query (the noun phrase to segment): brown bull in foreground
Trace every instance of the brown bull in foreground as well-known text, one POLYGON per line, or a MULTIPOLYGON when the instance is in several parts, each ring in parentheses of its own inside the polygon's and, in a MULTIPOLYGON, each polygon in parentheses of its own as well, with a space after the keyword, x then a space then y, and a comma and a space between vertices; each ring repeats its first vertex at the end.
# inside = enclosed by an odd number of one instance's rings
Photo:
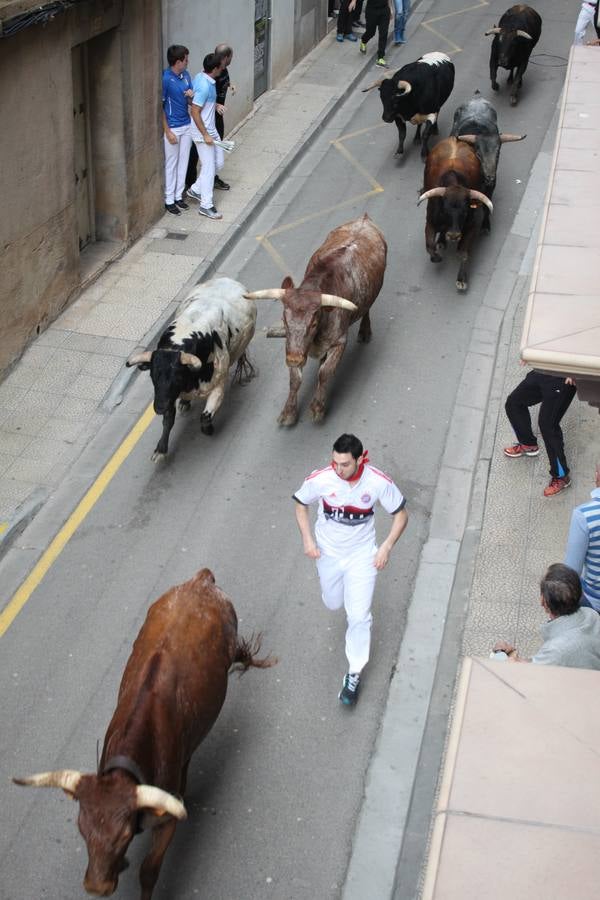
POLYGON ((47 772, 15 780, 18 784, 61 788, 80 804, 78 824, 88 850, 88 866, 83 885, 90 894, 109 897, 116 889, 119 875, 128 865, 124 854, 137 830, 152 827, 152 846, 140 869, 141 900, 150 900, 165 853, 172 838, 178 821, 187 817, 180 796, 184 794, 188 765, 195 749, 211 729, 225 700, 228 673, 233 667, 244 671, 251 667, 269 668, 276 660, 254 658, 260 647, 260 637, 250 642, 238 638, 236 611, 227 596, 216 586, 213 575, 206 567, 185 583, 170 589, 150 607, 123 674, 116 708, 106 734, 98 774, 85 774, 71 770, 47 772))
POLYGON ((303 368, 309 356, 320 360, 317 388, 309 408, 314 422, 322 421, 325 411, 326 388, 340 361, 346 347, 349 327, 361 318, 358 340, 367 343, 371 337, 369 311, 382 286, 386 266, 387 244, 381 231, 366 214, 334 229, 310 259, 302 282, 296 289, 289 275, 283 280, 281 288, 256 291, 245 295, 249 299, 280 299, 284 308, 283 318, 286 342, 286 363, 290 371, 290 391, 285 405, 278 419, 279 424, 287 426, 295 424, 298 418, 298 393, 302 379, 303 368))
POLYGON ((455 137, 450 137, 439 142, 429 154, 425 165, 424 190, 417 203, 428 200, 425 231, 426 248, 432 262, 442 262, 439 250, 446 247, 447 240, 457 242, 457 251, 461 260, 456 282, 457 291, 465 292, 468 286, 468 263, 473 243, 482 226, 486 210, 492 213, 493 204, 483 191, 483 176, 480 162, 473 147, 455 137))

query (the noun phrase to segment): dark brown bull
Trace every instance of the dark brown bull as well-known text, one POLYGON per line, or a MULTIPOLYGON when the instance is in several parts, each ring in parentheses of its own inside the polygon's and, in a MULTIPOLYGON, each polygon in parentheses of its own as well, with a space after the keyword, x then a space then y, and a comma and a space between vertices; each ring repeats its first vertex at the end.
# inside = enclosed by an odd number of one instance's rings
POLYGON ((140 867, 141 900, 150 900, 165 853, 172 838, 178 820, 186 818, 186 810, 179 796, 184 795, 189 758, 214 724, 225 699, 228 673, 233 667, 244 671, 251 666, 264 668, 272 665, 276 660, 254 658, 260 647, 260 637, 248 642, 238 637, 236 611, 227 596, 216 586, 212 572, 205 567, 186 583, 170 589, 150 607, 123 674, 116 708, 106 734, 98 774, 85 774, 71 770, 48 772, 14 780, 17 784, 61 788, 80 804, 78 825, 88 849, 88 866, 83 885, 90 894, 109 897, 116 889, 120 872, 128 866, 124 855, 137 830, 152 827, 152 847, 140 867))
POLYGON ((482 190, 483 178, 480 162, 472 145, 451 137, 439 142, 429 154, 425 165, 424 190, 418 202, 428 200, 425 232, 426 248, 432 262, 441 262, 440 249, 445 248, 447 240, 457 242, 457 248, 461 261, 456 282, 457 291, 466 291, 468 286, 468 273, 467 266, 473 241, 481 229, 485 207, 492 213, 492 203, 482 190))
POLYGON ((317 387, 310 408, 313 421, 321 421, 325 412, 326 388, 340 361, 346 346, 350 326, 361 318, 358 340, 367 343, 371 337, 369 311, 382 287, 386 264, 387 245, 381 230, 365 215, 334 229, 310 259, 301 285, 297 289, 289 275, 283 280, 281 289, 260 290, 244 295, 250 299, 280 299, 284 307, 283 317, 286 342, 286 363, 290 371, 290 388, 287 400, 278 420, 280 425, 290 426, 298 420, 298 393, 307 356, 320 359, 317 387))

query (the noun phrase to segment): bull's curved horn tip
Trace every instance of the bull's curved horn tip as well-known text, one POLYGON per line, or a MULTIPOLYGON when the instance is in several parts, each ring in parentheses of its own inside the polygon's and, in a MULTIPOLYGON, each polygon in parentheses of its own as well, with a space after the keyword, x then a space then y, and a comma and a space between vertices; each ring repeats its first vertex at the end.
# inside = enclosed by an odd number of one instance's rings
POLYGON ((254 300, 267 299, 280 300, 284 297, 286 292, 285 289, 279 288, 273 288, 275 289, 270 289, 247 292, 243 295, 245 299, 254 300))

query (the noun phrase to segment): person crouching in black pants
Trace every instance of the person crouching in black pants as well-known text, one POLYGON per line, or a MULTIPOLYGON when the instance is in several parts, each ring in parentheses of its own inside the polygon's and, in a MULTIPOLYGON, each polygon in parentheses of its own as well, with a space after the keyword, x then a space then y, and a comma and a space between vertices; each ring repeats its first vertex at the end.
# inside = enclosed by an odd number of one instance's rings
POLYGON ((533 370, 529 372, 525 378, 509 395, 505 404, 505 410, 517 438, 517 443, 504 448, 504 454, 510 458, 529 456, 533 457, 539 454, 537 440, 532 430, 529 407, 541 403, 538 420, 538 424, 544 441, 550 464, 551 481, 542 494, 546 497, 553 496, 571 485, 565 453, 563 437, 560 422, 576 393, 575 380, 533 370))

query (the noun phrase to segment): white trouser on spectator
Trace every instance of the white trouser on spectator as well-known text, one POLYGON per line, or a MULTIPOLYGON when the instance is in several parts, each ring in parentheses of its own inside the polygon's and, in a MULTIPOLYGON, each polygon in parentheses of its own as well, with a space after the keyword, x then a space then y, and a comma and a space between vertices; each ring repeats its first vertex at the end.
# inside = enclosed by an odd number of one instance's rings
POLYGON ((579 45, 583 43, 588 25, 593 21, 595 13, 595 5, 585 1, 582 3, 575 29, 575 36, 574 43, 579 45))
POLYGON ((373 545, 342 558, 322 554, 316 561, 322 592, 322 601, 328 609, 335 610, 344 607, 347 618, 345 649, 350 673, 359 673, 367 663, 369 658, 372 617, 371 606, 377 573, 373 563, 377 548, 373 545))
POLYGON ((171 205, 176 200, 181 200, 185 186, 185 182, 192 140, 189 123, 188 125, 174 127, 170 129, 178 138, 177 143, 172 145, 164 135, 165 160, 165 205, 171 205))
POLYGON ((224 152, 222 148, 213 144, 209 145, 202 141, 195 141, 201 167, 199 176, 196 181, 192 186, 192 191, 201 196, 200 205, 207 210, 213 207, 213 195, 214 179, 217 172, 220 171, 224 163, 224 152))

